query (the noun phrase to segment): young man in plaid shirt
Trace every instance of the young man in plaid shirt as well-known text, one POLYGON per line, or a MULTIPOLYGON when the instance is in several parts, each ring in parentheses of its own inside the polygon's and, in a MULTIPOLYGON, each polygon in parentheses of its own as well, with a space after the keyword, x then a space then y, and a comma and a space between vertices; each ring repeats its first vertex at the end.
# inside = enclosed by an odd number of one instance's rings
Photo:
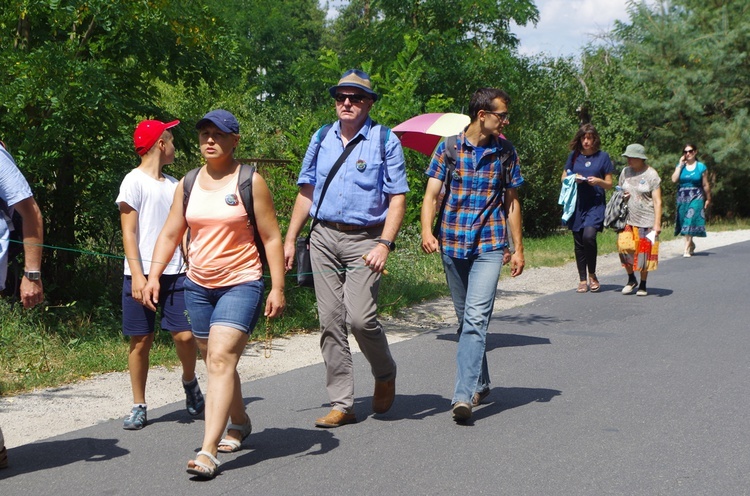
POLYGON ((512 277, 520 275, 524 267, 521 208, 516 189, 524 183, 515 149, 510 142, 501 137, 502 129, 509 123, 508 110, 510 98, 504 91, 493 88, 481 88, 472 95, 469 107, 470 125, 456 138, 455 158, 455 170, 451 171, 447 140, 439 145, 426 172, 429 177, 422 208, 422 249, 426 254, 440 252, 459 324, 459 341, 457 355, 457 378, 452 403, 453 419, 463 422, 471 417, 472 411, 490 392, 490 382, 485 349, 486 333, 493 309, 500 271, 504 262, 504 253, 508 248, 508 226, 515 250, 510 259, 512 277), (445 205, 436 237, 431 230, 439 206, 438 201, 444 183, 447 187, 445 205))

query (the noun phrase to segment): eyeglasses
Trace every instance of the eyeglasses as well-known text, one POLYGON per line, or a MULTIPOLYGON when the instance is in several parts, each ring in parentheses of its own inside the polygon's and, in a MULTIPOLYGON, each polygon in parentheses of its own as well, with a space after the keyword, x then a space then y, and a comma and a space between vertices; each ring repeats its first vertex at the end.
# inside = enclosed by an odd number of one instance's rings
POLYGON ((348 99, 353 104, 357 104, 361 103, 365 100, 369 99, 368 95, 358 94, 349 94, 337 93, 334 97, 335 101, 339 103, 344 103, 348 99))
POLYGON ((510 113, 506 112, 485 111, 485 113, 494 115, 498 117, 501 121, 505 122, 509 122, 509 114, 510 113))
POLYGON ((688 154, 693 153, 696 151, 693 149, 687 149, 683 151, 685 152, 683 153, 688 154))

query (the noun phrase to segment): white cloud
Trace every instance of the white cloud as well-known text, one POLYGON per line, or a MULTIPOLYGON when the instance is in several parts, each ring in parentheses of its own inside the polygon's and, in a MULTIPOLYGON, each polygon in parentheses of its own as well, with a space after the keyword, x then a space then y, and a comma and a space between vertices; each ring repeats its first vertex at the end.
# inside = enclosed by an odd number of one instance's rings
POLYGON ((523 27, 512 25, 511 29, 521 40, 519 51, 526 55, 543 53, 554 56, 577 55, 582 47, 596 36, 613 29, 615 20, 627 20, 626 4, 628 0, 535 0, 540 13, 540 20, 536 27, 530 26, 523 27))

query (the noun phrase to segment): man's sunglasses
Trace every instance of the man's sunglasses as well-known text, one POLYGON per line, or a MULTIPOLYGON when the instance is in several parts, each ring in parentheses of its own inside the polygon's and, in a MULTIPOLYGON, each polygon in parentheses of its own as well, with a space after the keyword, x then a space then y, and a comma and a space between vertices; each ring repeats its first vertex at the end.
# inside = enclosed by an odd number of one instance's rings
POLYGON ((366 95, 360 94, 350 94, 336 93, 334 97, 335 101, 340 103, 344 103, 348 98, 351 103, 356 104, 362 103, 365 99, 366 100, 370 98, 366 95))
POLYGON ((683 151, 685 152, 683 153, 688 154, 693 153, 696 151, 693 149, 687 149, 683 151))
POLYGON ((506 112, 485 111, 485 113, 490 114, 497 116, 500 120, 505 122, 509 121, 509 114, 510 113, 506 112))

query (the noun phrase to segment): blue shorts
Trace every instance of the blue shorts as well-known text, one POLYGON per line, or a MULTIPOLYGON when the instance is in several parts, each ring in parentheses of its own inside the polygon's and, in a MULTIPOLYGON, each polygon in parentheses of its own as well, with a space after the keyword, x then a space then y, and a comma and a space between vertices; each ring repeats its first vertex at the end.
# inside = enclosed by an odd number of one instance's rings
MULTIPOLYGON (((161 275, 160 282, 159 304, 162 318, 160 324, 162 329, 172 332, 190 330, 190 323, 187 317, 184 286, 186 279, 184 274, 176 275, 161 275)), ((132 276, 125 276, 123 281, 122 298, 122 330, 124 335, 133 336, 143 336, 154 332, 156 312, 150 310, 132 298, 132 276)))
POLYGON ((227 287, 211 289, 200 286, 188 278, 185 282, 185 298, 194 337, 208 339, 210 327, 220 325, 236 329, 248 335, 254 328, 262 311, 264 288, 264 283, 263 279, 227 287))

